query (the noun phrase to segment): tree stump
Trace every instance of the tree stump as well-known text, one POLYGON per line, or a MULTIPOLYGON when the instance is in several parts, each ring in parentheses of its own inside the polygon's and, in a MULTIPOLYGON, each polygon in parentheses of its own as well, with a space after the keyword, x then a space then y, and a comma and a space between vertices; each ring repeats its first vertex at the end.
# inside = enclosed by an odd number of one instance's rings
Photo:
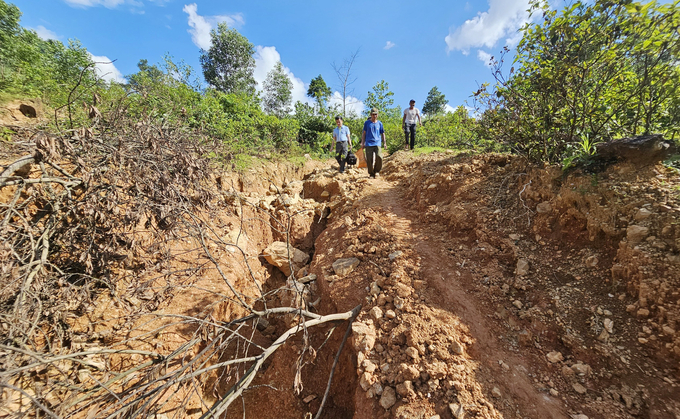
POLYGON ((663 139, 662 134, 653 134, 628 138, 623 138, 596 145, 596 152, 594 159, 608 162, 625 161, 633 164, 637 166, 644 166, 657 163, 667 159, 672 155, 679 152, 678 148, 673 141, 663 139))

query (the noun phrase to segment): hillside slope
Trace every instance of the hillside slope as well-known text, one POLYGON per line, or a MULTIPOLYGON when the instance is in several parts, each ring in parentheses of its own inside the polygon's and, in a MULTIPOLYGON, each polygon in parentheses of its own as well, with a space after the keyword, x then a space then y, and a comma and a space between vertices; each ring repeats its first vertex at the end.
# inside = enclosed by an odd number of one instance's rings
POLYGON ((153 138, 154 127, 135 127, 138 137, 94 140, 84 133, 69 144, 36 135, 17 142, 17 155, 3 155, 5 165, 37 146, 50 165, 35 163, 13 183, 2 188, 2 309, 3 394, 0 417, 18 417, 41 409, 59 417, 95 417, 110 415, 207 418, 232 386, 251 376, 253 380, 224 416, 262 418, 314 417, 322 406, 321 418, 655 418, 680 418, 680 178, 664 166, 635 167, 621 163, 596 174, 563 174, 558 167, 531 167, 521 158, 504 155, 412 154, 400 151, 389 157, 380 178, 371 179, 359 168, 340 175, 330 161, 294 167, 284 163, 265 165, 242 174, 224 173, 195 159, 193 147, 179 132, 153 138), (338 354, 348 322, 330 321, 307 327, 320 316, 347 312, 361 305, 345 348, 338 354), (275 242, 290 242, 292 266, 273 255, 275 242), (247 369, 266 352, 267 356, 252 375, 247 369), (277 312, 275 307, 292 307, 297 311, 277 312), (284 345, 273 343, 291 331, 284 345), (39 263, 23 255, 37 254, 39 263))

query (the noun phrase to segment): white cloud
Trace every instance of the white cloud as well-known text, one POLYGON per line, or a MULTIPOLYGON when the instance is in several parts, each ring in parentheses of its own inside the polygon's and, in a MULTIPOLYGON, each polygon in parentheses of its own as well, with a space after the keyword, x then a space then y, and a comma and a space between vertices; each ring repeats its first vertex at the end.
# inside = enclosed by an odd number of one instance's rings
POLYGON ((491 63, 492 55, 487 52, 483 50, 478 50, 477 56, 479 60, 483 62, 485 66, 490 67, 491 67, 491 63))
POLYGON ((490 48, 494 46, 501 38, 509 36, 511 40, 516 37, 516 31, 530 19, 527 11, 529 7, 528 0, 489 0, 489 11, 481 12, 474 18, 466 21, 462 26, 451 30, 449 34, 445 39, 448 51, 459 50, 465 55, 469 54, 470 48, 480 47, 484 46, 490 48))
POLYGON ((108 82, 114 81, 120 83, 125 83, 126 81, 121 72, 117 69, 112 61, 108 57, 104 56, 97 56, 90 54, 90 58, 95 62, 95 69, 97 74, 104 80, 108 82))
MULTIPOLYGON (((267 75, 275 66, 277 62, 281 61, 281 57, 275 47, 271 46, 267 47, 257 46, 254 56, 256 63, 256 67, 253 74, 254 78, 257 83, 257 89, 261 91, 267 75)), ((292 83, 292 105, 299 101, 305 103, 312 103, 312 99, 307 97, 307 88, 302 80, 294 75, 290 69, 284 66, 284 70, 292 83)))
MULTIPOLYGON (((345 102, 346 108, 346 114, 350 114, 353 112, 359 115, 363 112, 365 106, 363 102, 357 98, 348 95, 345 102)), ((329 101, 329 107, 338 106, 341 111, 342 107, 342 97, 341 92, 335 91, 332 95, 329 101)))
POLYGON ((389 41, 388 40, 386 44, 383 48, 386 50, 388 50, 394 47, 396 44, 392 43, 394 42, 389 41))
POLYGON ((523 36, 522 32, 516 31, 518 32, 513 33, 512 32, 510 37, 506 39, 505 43, 508 47, 513 48, 517 46, 521 40, 523 36))
POLYGON ((188 23, 191 28, 188 31, 192 36, 193 43, 200 48, 207 50, 211 44, 210 31, 218 26, 218 23, 225 22, 229 28, 240 27, 245 22, 242 14, 210 16, 202 16, 197 13, 197 4, 194 3, 184 6, 183 11, 188 14, 188 23))
POLYGON ((445 113, 454 113, 456 110, 457 109, 453 107, 447 103, 446 105, 445 103, 445 113))
POLYGON ((39 37, 43 40, 58 40, 59 37, 52 31, 48 29, 43 26, 39 26, 35 28, 34 29, 39 37))

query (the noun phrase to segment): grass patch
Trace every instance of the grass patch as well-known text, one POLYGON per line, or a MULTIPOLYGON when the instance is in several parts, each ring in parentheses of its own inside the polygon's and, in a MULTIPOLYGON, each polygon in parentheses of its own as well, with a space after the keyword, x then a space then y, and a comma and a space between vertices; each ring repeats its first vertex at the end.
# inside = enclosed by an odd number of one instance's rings
POLYGON ((232 164, 233 169, 237 172, 242 173, 252 168, 256 167, 260 160, 256 157, 248 154, 241 153, 233 155, 232 164))
POLYGON ((307 159, 304 155, 300 155, 296 154, 297 155, 291 155, 286 158, 286 160, 292 164, 297 167, 300 167, 305 166, 304 165, 307 160, 307 159))
POLYGON ((12 135, 14 131, 6 127, 0 127, 0 142, 7 143, 12 143, 12 135))
POLYGON ((431 154, 436 152, 456 155, 464 152, 460 150, 455 150, 450 148, 446 148, 430 146, 426 146, 424 147, 417 147, 411 152, 415 155, 431 154))

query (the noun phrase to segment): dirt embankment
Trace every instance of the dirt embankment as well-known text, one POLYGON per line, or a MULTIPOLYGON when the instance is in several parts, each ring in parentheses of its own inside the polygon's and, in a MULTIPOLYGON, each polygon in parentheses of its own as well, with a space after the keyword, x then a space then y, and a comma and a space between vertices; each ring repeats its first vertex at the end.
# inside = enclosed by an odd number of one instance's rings
MULTIPOLYGON (((678 194, 680 182, 676 173, 661 166, 641 168, 618 164, 599 174, 563 173, 557 167, 531 168, 522 159, 501 155, 474 156, 433 155, 416 157, 401 152, 391 156, 380 179, 370 180, 362 170, 339 175, 328 169, 311 174, 304 183, 311 196, 327 202, 331 210, 326 228, 316 241, 310 272, 318 276, 311 300, 319 296, 321 313, 342 312, 362 303, 362 313, 353 327, 352 352, 342 356, 322 418, 458 418, 462 417, 507 418, 680 418, 678 315, 680 309, 678 265, 680 204, 678 194)), ((318 411, 333 353, 320 350, 318 359, 303 371, 304 387, 297 399, 299 411, 284 418, 318 411)), ((294 372, 289 365, 301 353, 298 345, 272 363, 260 383, 294 372)), ((275 417, 261 407, 262 393, 245 398, 257 417, 275 417)), ((268 392, 267 399, 276 404, 277 392, 268 392)))
MULTIPOLYGON (((140 389, 155 388, 159 378, 172 383, 158 389, 156 417, 201 417, 224 397, 229 387, 248 374, 246 366, 230 366, 228 359, 256 356, 301 320, 291 313, 236 327, 229 322, 249 313, 243 308, 252 302, 254 310, 297 305, 319 314, 343 312, 363 306, 344 351, 340 354, 328 395, 324 398, 329 376, 347 324, 340 322, 302 330, 265 361, 247 392, 225 412, 229 416, 263 418, 294 418, 314 416, 325 399, 321 418, 680 418, 680 274, 680 181, 677 174, 660 166, 640 168, 618 165, 598 174, 563 174, 557 167, 533 168, 518 158, 504 155, 458 156, 447 154, 416 156, 401 151, 389 157, 380 178, 369 180, 364 170, 352 169, 342 176, 329 164, 308 163, 304 168, 266 167, 242 176, 216 175, 208 180, 218 192, 208 214, 191 218, 185 229, 151 233, 156 219, 142 219, 130 233, 145 250, 113 270, 118 279, 110 291, 94 293, 91 300, 48 307, 68 326, 68 340, 44 356, 86 351, 87 363, 49 364, 11 382, 56 410, 75 394, 44 390, 57 378, 77 389, 115 393, 119 400, 103 397, 98 403, 120 403, 140 389), (287 259, 272 262, 271 244, 285 241, 312 258, 293 267, 294 277, 286 278, 287 259), (136 350, 134 354, 105 355, 102 348, 136 350), (147 361, 152 365, 139 374, 132 371, 147 361), (166 364, 152 364, 160 356, 166 364)), ((31 407, 31 398, 5 389, 1 417, 31 407)), ((105 404, 91 404, 78 409, 74 417, 85 417, 106 411, 105 404)), ((9 202, 16 192, 4 187, 2 201, 9 202)), ((148 409, 132 399, 126 409, 148 409)), ((31 365, 28 358, 16 357, 17 365, 31 365)))
POLYGON ((333 212, 327 229, 318 239, 311 271, 317 273, 325 311, 342 311, 363 302, 363 313, 355 327, 356 378, 355 417, 459 417, 514 417, 670 418, 680 415, 678 372, 680 356, 678 251, 680 247, 679 179, 676 173, 662 166, 639 168, 620 164, 598 174, 563 174, 557 167, 534 168, 517 158, 499 155, 468 157, 436 155, 415 158, 405 152, 392 155, 381 180, 367 180, 364 173, 344 178, 349 202, 333 212), (359 259, 359 265, 349 274, 337 275, 332 262, 349 258, 359 259))

